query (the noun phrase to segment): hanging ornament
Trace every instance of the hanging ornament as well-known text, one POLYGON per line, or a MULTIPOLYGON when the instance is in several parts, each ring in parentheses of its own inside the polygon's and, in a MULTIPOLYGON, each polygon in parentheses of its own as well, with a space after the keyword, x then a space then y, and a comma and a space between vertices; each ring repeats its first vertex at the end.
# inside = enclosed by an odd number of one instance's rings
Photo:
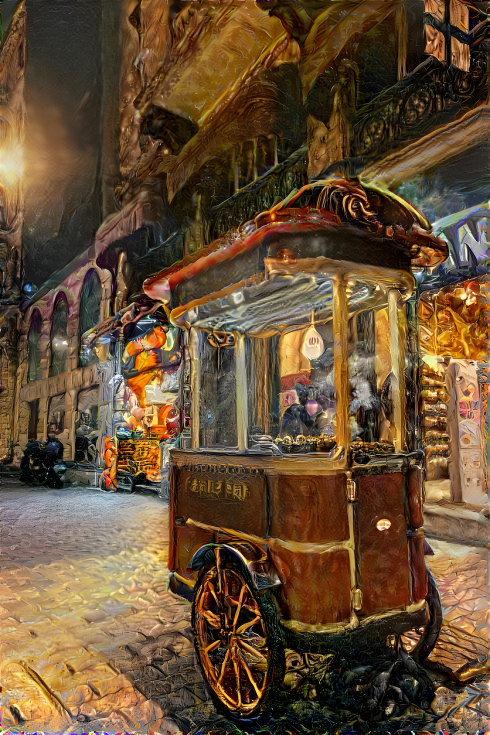
POLYGON ((301 350, 302 354, 310 360, 316 359, 322 355, 324 351, 324 343, 322 338, 314 326, 314 311, 312 311, 311 320, 311 324, 305 335, 302 348, 301 350))

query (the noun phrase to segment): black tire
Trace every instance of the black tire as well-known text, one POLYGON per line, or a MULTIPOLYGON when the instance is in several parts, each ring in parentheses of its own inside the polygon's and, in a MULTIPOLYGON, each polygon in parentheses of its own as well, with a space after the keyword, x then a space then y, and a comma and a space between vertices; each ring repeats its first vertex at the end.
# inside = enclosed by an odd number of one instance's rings
POLYGON ((284 644, 278 621, 275 601, 268 590, 259 596, 250 574, 246 568, 229 560, 219 560, 220 549, 215 549, 217 563, 201 569, 195 591, 192 609, 192 625, 197 658, 206 684, 216 708, 228 717, 234 719, 255 717, 265 710, 274 692, 283 681, 285 670, 284 644), (214 647, 212 654, 208 653, 209 647, 214 647), (217 587, 221 578, 221 590, 217 587))
POLYGON ((436 644, 442 625, 443 616, 440 596, 436 581, 431 571, 427 568, 428 584, 428 592, 426 597, 427 611, 428 618, 419 639, 413 647, 408 651, 411 657, 419 663, 423 663, 429 656, 436 644))

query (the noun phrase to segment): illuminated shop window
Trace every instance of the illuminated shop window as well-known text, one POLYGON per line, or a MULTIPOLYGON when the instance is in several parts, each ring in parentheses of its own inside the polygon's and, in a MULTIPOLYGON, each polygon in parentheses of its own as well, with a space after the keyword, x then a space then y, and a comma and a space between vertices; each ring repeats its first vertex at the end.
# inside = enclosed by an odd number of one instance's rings
POLYGON ((28 382, 33 382, 42 378, 41 363, 41 353, 39 345, 40 336, 42 325, 42 320, 41 313, 36 309, 32 313, 28 337, 28 382))
POLYGON ((68 354, 68 339, 67 335, 68 315, 68 305, 64 296, 60 293, 56 299, 52 315, 51 338, 51 362, 49 374, 52 376, 60 374, 67 370, 68 354))
POLYGON ((100 320, 101 297, 102 293, 101 284, 100 280, 95 270, 90 270, 85 277, 81 293, 79 315, 79 366, 83 367, 99 361, 94 350, 85 350, 82 344, 82 336, 85 332, 98 324, 100 320))

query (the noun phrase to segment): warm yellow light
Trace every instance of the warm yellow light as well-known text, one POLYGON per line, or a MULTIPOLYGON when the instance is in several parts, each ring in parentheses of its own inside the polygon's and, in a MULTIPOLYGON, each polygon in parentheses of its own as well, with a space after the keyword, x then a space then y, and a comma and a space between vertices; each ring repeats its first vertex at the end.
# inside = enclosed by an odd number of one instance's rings
POLYGON ((391 521, 386 518, 382 518, 384 519, 380 519, 377 523, 376 526, 379 531, 383 531, 388 530, 391 526, 391 521))
POLYGON ((8 189, 14 187, 20 179, 22 172, 22 151, 20 146, 13 147, 4 147, 0 148, 0 185, 8 189))

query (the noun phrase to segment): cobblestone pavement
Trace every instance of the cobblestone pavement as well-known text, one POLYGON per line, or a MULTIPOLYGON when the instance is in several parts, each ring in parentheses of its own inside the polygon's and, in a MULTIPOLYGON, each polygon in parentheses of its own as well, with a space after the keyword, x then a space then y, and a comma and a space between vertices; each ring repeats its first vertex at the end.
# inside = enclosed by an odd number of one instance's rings
MULTIPOLYGON (((2 727, 27 732, 154 732, 174 735, 200 727, 200 732, 208 732, 218 720, 196 665, 190 628, 190 605, 166 591, 167 571, 168 506, 155 495, 107 493, 85 487, 56 490, 28 488, 15 481, 4 481, 0 491, 0 617, 2 652, 0 675, 4 705, 2 727)), ((488 622, 485 589, 488 560, 485 550, 431 542, 436 554, 428 560, 440 584, 446 621, 434 658, 454 668, 488 654, 488 622)), ((489 685, 480 683, 458 693, 440 686, 431 709, 451 732, 487 730, 482 692, 489 685)), ((293 717, 303 723, 305 734, 315 731, 308 724, 313 716, 321 723, 320 705, 298 701, 288 704, 289 710, 274 719, 293 717)))
POLYGON ((79 731, 143 731, 179 732, 177 725, 164 719, 168 710, 185 714, 187 709, 208 699, 195 665, 189 626, 189 605, 167 591, 167 505, 154 495, 105 493, 89 488, 69 488, 61 490, 31 489, 12 484, 1 488, 0 611, 2 630, 2 660, 0 682, 4 690, 3 726, 20 730, 79 731))

